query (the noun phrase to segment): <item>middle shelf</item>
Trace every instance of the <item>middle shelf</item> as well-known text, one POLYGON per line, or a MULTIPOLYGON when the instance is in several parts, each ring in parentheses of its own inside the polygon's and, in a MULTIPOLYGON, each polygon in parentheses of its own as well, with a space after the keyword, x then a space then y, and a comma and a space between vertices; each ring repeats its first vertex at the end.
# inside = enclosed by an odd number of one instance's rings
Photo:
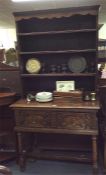
POLYGON ((54 76, 63 77, 63 76, 66 77, 64 76, 69 77, 77 77, 75 76, 81 77, 79 76, 83 77, 87 77, 85 76, 90 77, 96 76, 94 75, 97 73, 49 73, 47 74, 21 74, 21 77, 56 77, 54 76))

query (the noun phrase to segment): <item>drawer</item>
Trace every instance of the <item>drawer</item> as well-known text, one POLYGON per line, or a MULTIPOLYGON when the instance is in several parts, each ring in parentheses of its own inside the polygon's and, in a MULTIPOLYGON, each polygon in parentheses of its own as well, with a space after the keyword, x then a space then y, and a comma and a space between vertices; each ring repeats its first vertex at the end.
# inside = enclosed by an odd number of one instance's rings
POLYGON ((46 120, 45 118, 46 114, 47 113, 38 111, 34 111, 30 110, 32 111, 28 110, 29 111, 25 110, 26 111, 22 110, 18 110, 20 111, 15 111, 16 125, 18 126, 22 126, 26 127, 24 126, 29 127, 41 127, 45 126, 45 123, 43 122, 47 122, 44 120, 46 120))
POLYGON ((97 121, 96 114, 94 113, 76 112, 64 111, 44 111, 26 110, 17 110, 15 115, 16 119, 16 125, 21 127, 42 128, 47 128, 64 129, 75 130, 75 129, 79 130, 79 129, 93 130, 97 129, 97 121))

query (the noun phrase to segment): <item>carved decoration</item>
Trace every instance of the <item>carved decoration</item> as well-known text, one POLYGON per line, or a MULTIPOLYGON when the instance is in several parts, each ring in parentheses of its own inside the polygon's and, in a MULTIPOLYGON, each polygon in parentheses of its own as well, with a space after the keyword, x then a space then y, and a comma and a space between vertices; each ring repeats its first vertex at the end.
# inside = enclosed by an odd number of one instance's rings
POLYGON ((47 128, 64 129, 74 130, 77 129, 84 130, 84 129, 88 130, 92 130, 97 129, 97 119, 98 118, 94 117, 94 114, 84 113, 71 112, 71 113, 68 111, 64 112, 64 113, 60 111, 43 111, 25 110, 21 110, 16 112, 16 122, 17 126, 29 127, 38 128, 47 128))

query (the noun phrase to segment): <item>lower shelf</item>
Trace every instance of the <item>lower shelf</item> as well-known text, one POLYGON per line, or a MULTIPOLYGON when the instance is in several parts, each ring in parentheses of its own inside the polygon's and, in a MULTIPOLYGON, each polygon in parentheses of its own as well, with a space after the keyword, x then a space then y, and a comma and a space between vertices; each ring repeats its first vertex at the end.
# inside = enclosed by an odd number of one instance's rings
POLYGON ((45 150, 41 151, 38 151, 30 153, 25 154, 27 155, 25 156, 30 157, 37 159, 43 159, 54 160, 58 160, 73 161, 80 162, 91 163, 92 161, 91 157, 91 153, 89 152, 85 152, 87 153, 83 152, 69 151, 61 151, 57 150, 59 151, 54 150, 56 151, 50 150, 45 150))

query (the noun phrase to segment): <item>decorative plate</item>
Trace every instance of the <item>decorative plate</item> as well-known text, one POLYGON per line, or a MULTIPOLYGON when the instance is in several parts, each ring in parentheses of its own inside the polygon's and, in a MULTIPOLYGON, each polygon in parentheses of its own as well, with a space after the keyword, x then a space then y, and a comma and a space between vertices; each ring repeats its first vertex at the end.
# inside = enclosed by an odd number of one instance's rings
POLYGON ((26 63, 26 70, 30 73, 38 73, 39 72, 41 68, 41 64, 39 60, 35 58, 30 58, 32 59, 28 59, 28 61, 26 63))
POLYGON ((68 64, 69 70, 74 73, 80 73, 84 71, 87 65, 86 59, 84 57, 78 56, 74 56, 70 58, 68 64))

